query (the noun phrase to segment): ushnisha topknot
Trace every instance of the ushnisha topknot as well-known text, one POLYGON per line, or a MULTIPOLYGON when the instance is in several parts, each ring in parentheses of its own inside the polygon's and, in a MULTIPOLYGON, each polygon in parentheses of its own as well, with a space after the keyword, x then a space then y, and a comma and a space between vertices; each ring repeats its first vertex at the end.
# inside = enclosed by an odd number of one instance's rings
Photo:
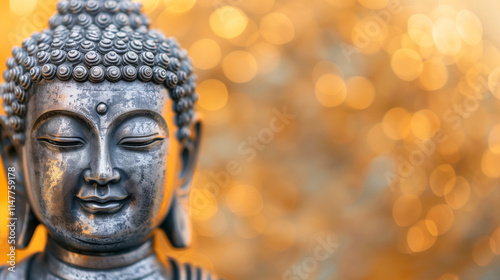
POLYGON ((66 81, 72 79, 78 82, 102 83, 105 79, 111 82, 126 81, 131 82, 136 80, 164 85, 173 101, 173 109, 176 115, 175 122, 178 127, 177 138, 181 141, 189 136, 188 126, 194 117, 194 105, 198 98, 192 64, 185 50, 181 48, 175 38, 165 36, 160 30, 149 30, 150 19, 141 12, 142 4, 125 0, 116 1, 112 0, 72 0, 70 1, 60 1, 57 6, 58 13, 49 20, 49 28, 24 40, 21 47, 12 48, 12 57, 7 60, 7 69, 3 74, 5 82, 1 85, 0 90, 3 100, 3 106, 16 141, 24 142, 25 116, 31 87, 44 80, 49 81, 55 79, 66 81))

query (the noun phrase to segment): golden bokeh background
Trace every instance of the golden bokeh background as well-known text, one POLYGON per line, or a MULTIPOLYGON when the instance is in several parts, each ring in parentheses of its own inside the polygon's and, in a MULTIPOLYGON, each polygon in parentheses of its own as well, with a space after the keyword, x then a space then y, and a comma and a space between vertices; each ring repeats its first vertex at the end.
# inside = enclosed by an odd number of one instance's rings
MULTIPOLYGON (((500 2, 490 0, 143 0, 145 10, 153 20, 152 27, 161 29, 169 36, 175 36, 190 53, 199 78, 199 110, 205 115, 205 136, 200 162, 191 197, 191 214, 195 235, 194 247, 179 252, 170 248, 164 253, 210 268, 230 280, 380 279, 495 280, 500 274, 500 182, 500 2), (325 240, 335 244, 334 249, 324 247, 325 240), (318 256, 318 247, 328 254, 318 256), (294 117, 283 117, 284 111, 294 117)), ((56 0, 0 0, 0 63, 4 66, 12 48, 34 32, 46 28, 48 19, 55 11, 56 0)), ((45 230, 40 226, 28 251, 18 251, 19 259, 44 248, 45 230)), ((7 227, 0 228, 0 261, 6 263, 7 227)), ((0 209, 7 209, 7 190, 0 191, 0 209)), ((158 248, 168 248, 165 239, 158 233, 158 248)), ((7 212, 0 210, 0 221, 6 221, 7 212)))

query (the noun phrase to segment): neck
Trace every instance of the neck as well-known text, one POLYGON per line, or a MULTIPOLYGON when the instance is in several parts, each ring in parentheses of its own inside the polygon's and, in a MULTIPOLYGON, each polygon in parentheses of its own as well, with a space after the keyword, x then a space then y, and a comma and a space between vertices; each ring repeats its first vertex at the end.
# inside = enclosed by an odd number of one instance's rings
POLYGON ((49 236, 47 241, 46 250, 49 255, 56 258, 65 263, 70 265, 87 269, 93 269, 97 270, 104 269, 112 269, 131 265, 140 261, 153 254, 154 254, 152 238, 135 249, 122 253, 113 254, 93 255, 78 253, 65 249, 49 236))
POLYGON ((46 248, 45 252, 35 261, 34 266, 35 275, 43 276, 51 275, 56 278, 69 279, 74 279, 75 274, 84 277, 79 279, 100 279, 99 277, 105 276, 105 279, 142 279, 152 277, 152 279, 171 279, 171 268, 163 263, 158 257, 153 248, 153 240, 151 239, 135 249, 122 253, 97 255, 93 255, 78 253, 70 251, 56 243, 52 238, 48 237, 46 248))

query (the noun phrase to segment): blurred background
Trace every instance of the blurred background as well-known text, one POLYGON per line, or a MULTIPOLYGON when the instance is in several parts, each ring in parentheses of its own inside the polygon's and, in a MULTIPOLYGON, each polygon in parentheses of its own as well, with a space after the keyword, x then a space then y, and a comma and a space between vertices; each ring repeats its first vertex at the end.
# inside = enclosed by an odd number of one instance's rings
MULTIPOLYGON (((198 75, 199 109, 205 117, 205 134, 200 163, 191 197, 191 214, 195 235, 194 247, 183 251, 168 249, 166 253, 211 269, 230 280, 434 279, 439 280, 500 279, 500 225, 499 205, 500 149, 500 37, 497 30, 500 23, 500 2, 491 0, 143 0, 144 10, 151 17, 153 26, 178 39, 191 55, 198 75)), ((47 28, 47 19, 55 13, 56 0, 0 0, 0 63, 4 66, 12 48, 34 32, 47 28)), ((40 226, 29 249, 18 252, 19 260, 44 247, 46 230, 40 226)), ((7 227, 0 225, 0 262, 7 260, 7 227)), ((8 209, 5 189, 0 194, 0 209, 8 209)), ((168 246, 164 236, 158 233, 157 243, 160 249, 168 246)), ((0 221, 6 221, 7 211, 0 211, 0 221)), ((0 184, 7 185, 3 173, 0 184)))

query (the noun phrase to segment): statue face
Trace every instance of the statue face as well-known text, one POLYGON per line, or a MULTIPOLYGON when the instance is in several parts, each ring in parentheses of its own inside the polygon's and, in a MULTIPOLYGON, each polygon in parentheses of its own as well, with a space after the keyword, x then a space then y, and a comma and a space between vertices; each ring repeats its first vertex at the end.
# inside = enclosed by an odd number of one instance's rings
POLYGON ((171 111, 168 95, 163 86, 138 81, 131 83, 126 82, 93 84, 89 82, 79 83, 72 81, 64 82, 55 80, 50 82, 44 82, 36 87, 29 102, 26 121, 26 139, 23 152, 29 200, 37 217, 46 227, 55 240, 71 249, 90 252, 120 251, 136 246, 151 236, 152 232, 166 216, 173 195, 166 182, 170 144, 177 140, 171 139, 173 123, 167 112, 171 111))

